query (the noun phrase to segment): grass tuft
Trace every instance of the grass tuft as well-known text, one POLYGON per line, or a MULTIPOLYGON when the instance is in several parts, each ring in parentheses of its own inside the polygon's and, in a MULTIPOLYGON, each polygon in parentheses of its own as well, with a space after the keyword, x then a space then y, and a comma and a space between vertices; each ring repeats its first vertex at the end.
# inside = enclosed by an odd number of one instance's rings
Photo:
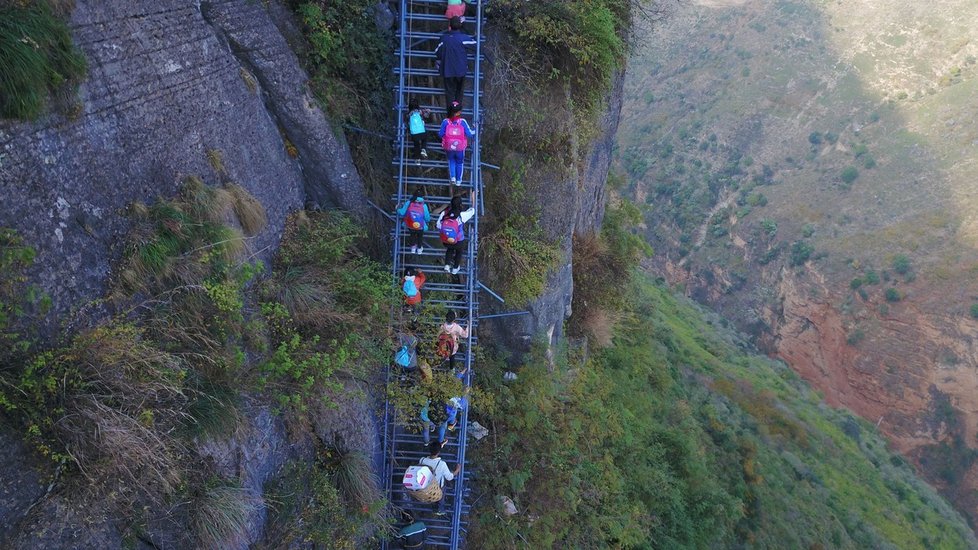
POLYGON ((86 66, 84 58, 74 47, 66 25, 53 12, 48 1, 41 0, 21 5, 16 3, 0 5, 0 118, 34 119, 42 113, 45 103, 51 93, 80 78, 85 74, 86 66))
POLYGON ((245 545, 248 541, 250 517, 261 504, 260 500, 248 490, 231 486, 206 487, 191 503, 191 528, 200 548, 216 548, 239 547, 245 545))
POLYGON ((267 226, 267 219, 265 210, 261 203, 243 187, 237 184, 228 184, 226 187, 232 198, 234 211, 246 236, 254 236, 267 226))

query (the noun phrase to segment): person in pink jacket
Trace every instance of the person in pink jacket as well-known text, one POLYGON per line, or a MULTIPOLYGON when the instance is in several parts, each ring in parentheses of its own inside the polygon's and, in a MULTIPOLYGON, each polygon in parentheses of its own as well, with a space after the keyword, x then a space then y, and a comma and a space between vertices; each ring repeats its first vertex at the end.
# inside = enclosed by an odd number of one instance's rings
POLYGON ((443 341, 448 340, 447 358, 451 369, 455 370, 455 356, 458 352, 460 346, 459 339, 468 338, 469 332, 467 327, 463 328, 460 324, 456 322, 456 313, 450 310, 446 314, 446 322, 439 327, 439 348, 443 347, 443 341))

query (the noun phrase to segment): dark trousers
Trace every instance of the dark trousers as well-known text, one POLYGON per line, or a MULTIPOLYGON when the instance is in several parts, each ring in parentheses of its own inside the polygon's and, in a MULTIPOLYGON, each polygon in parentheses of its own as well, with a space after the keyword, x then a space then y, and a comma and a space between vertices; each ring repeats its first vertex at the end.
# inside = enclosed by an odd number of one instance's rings
POLYGON ((414 159, 421 159, 421 152, 424 147, 425 133, 420 133, 418 134, 410 134, 410 138, 412 142, 413 148, 412 154, 414 159))
POLYGON ((416 231, 408 229, 407 246, 412 246, 423 247, 423 241, 424 231, 416 231))
POLYGON ((464 251, 467 245, 466 241, 462 241, 454 244, 445 244, 446 249, 445 258, 445 264, 450 265, 454 268, 458 268, 464 253, 464 251))
POLYGON ((446 102, 446 109, 453 101, 457 101, 461 104, 464 99, 464 94, 465 76, 460 77, 444 77, 444 82, 446 102))

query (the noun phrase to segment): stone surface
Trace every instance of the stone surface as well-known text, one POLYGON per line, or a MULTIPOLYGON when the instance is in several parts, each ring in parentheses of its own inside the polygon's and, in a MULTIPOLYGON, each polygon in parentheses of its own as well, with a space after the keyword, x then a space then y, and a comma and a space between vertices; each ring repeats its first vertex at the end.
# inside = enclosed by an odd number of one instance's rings
MULTIPOLYGON (((591 143, 572 143, 569 157, 583 159, 579 166, 568 160, 568 165, 560 167, 561 158, 533 167, 527 166, 526 180, 534 182, 532 197, 527 197, 529 204, 540 204, 539 224, 545 235, 559 244, 560 256, 556 269, 549 274, 545 289, 541 296, 526 307, 528 315, 497 319, 488 324, 495 335, 516 358, 527 351, 533 343, 542 339, 551 348, 559 343, 564 336, 564 322, 572 315, 573 285, 572 257, 574 235, 582 235, 599 230, 603 219, 606 202, 605 188, 622 105, 624 77, 623 72, 616 76, 607 100, 608 107, 600 119, 598 135, 591 143)), ((572 114, 555 112, 551 117, 555 124, 569 127, 574 124, 572 114)), ((509 306, 489 304, 505 311, 509 306)))
POLYGON ((44 481, 45 473, 37 468, 37 459, 21 441, 19 435, 2 427, 0 431, 0 487, 0 543, 14 532, 17 525, 27 512, 31 505, 45 494, 46 488, 44 481))
POLYGON ((123 211, 131 202, 173 196, 185 175, 196 174, 212 185, 222 179, 207 161, 208 150, 221 150, 227 178, 244 186, 267 208, 269 227, 248 243, 262 258, 270 255, 279 240, 285 215, 307 203, 351 207, 363 204, 361 185, 342 139, 335 135, 306 87, 307 78, 279 28, 287 28, 281 7, 274 3, 242 1, 200 3, 176 0, 78 1, 71 17, 72 35, 88 61, 88 77, 79 90, 80 114, 72 119, 53 113, 34 123, 0 122, 0 226, 14 226, 39 253, 29 276, 52 297, 54 307, 46 327, 49 333, 79 324, 78 311, 87 312, 86 304, 102 296, 129 225, 123 211), (289 157, 283 139, 283 132, 298 150, 298 160, 289 157))
MULTIPOLYGON (((130 203, 174 196, 186 175, 197 175, 213 186, 229 180, 241 184, 265 206, 269 227, 248 242, 256 257, 270 259, 278 244, 287 214, 308 204, 360 208, 364 205, 362 185, 340 133, 335 132, 313 98, 293 47, 301 38, 287 9, 274 1, 76 0, 70 23, 73 37, 88 61, 88 76, 78 92, 79 112, 73 119, 54 112, 34 123, 0 122, 0 225, 16 228, 39 253, 28 277, 52 297, 53 308, 46 324, 47 337, 66 334, 109 313, 95 304, 104 295, 130 225, 124 212, 130 203), (210 150, 222 151, 223 174, 207 161, 210 150), (286 139, 295 146, 295 159, 287 152, 286 139)), ((64 486, 42 499, 48 483, 28 465, 34 460, 13 434, 0 432, 0 548, 186 548, 185 507, 148 511, 146 523, 135 535, 113 521, 111 502, 64 486)), ((287 461, 311 459, 312 442, 344 439, 350 446, 370 451, 378 439, 366 405, 349 392, 338 408, 311 412, 311 426, 288 426, 265 405, 249 401, 243 405, 240 429, 225 439, 196 442, 202 456, 253 494, 257 502, 246 541, 228 541, 228 548, 243 548, 262 539, 269 504, 262 501, 263 487, 287 461)))

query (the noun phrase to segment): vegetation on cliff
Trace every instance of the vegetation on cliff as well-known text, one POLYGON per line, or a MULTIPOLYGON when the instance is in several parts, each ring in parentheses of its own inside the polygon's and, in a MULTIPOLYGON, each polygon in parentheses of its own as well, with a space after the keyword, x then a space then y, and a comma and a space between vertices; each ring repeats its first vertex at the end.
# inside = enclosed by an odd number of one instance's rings
MULTIPOLYGON (((601 307, 616 312, 608 346, 571 346, 550 360, 541 353, 526 360, 516 382, 502 382, 502 365, 484 365, 481 372, 496 400, 496 409, 485 420, 496 434, 478 450, 484 505, 476 516, 473 542, 480 548, 545 547, 696 548, 740 548, 746 545, 771 548, 971 548, 977 543, 966 523, 934 490, 917 479, 911 466, 890 451, 874 427, 844 411, 829 408, 786 365, 757 355, 740 336, 723 327, 723 322, 636 271, 629 271, 619 279, 603 280, 605 290, 588 294, 588 307, 601 307), (521 513, 505 519, 491 504, 493 495, 511 495, 521 513)), ((603 286, 592 277, 610 255, 590 252, 575 258, 575 268, 586 274, 582 282, 603 286)), ((580 248, 587 251, 611 249, 612 242, 580 248)), ((622 266, 635 263, 614 254, 622 266)))
POLYGON ((823 393, 881 424, 881 428, 974 523, 978 516, 976 465, 961 451, 959 460, 933 460, 953 449, 975 447, 973 351, 976 254, 974 137, 969 126, 978 79, 978 32, 968 22, 976 15, 974 4, 961 0, 926 5, 913 2, 780 0, 763 3, 691 3, 677 6, 672 17, 648 35, 630 60, 623 121, 618 137, 621 165, 629 174, 629 196, 645 208, 646 234, 659 253, 652 264, 686 285, 688 294, 708 302, 774 353, 797 358, 794 367, 817 381, 823 393), (938 414, 937 394, 947 394, 962 420, 951 433, 938 414), (948 477, 946 468, 953 464, 960 472, 948 477))
POLYGON ((85 59, 73 45, 68 29, 60 14, 56 14, 48 0, 0 0, 0 118, 33 119, 40 115, 48 99, 52 94, 59 93, 66 97, 71 95, 64 90, 85 74, 86 66, 85 59))
MULTIPOLYGON (((32 253, 9 231, 2 232, 3 279, 0 283, 0 338, 14 343, 0 359, 0 413, 5 422, 20 429, 37 450, 64 469, 67 485, 108 500, 120 517, 119 529, 133 537, 146 537, 144 514, 167 514, 188 533, 179 543, 211 547, 245 539, 263 496, 237 486, 240 480, 222 473, 205 447, 208 441, 221 441, 237 433, 245 399, 270 402, 297 438, 309 431, 313 416, 323 422, 342 395, 354 393, 367 367, 386 360, 383 330, 391 296, 384 270, 356 249, 363 231, 337 211, 294 215, 288 222, 282 246, 268 275, 262 263, 252 261, 247 238, 265 225, 262 207, 242 188, 228 181, 214 188, 191 176, 176 199, 132 207, 135 225, 108 302, 125 310, 47 350, 17 330, 42 300, 26 301, 19 273, 32 260, 32 253)), ((293 536, 328 537, 306 529, 329 529, 327 536, 352 548, 385 526, 382 498, 369 466, 348 443, 338 439, 312 446, 323 458, 293 481, 315 498, 333 503, 302 512, 308 523, 287 526, 293 536)))

